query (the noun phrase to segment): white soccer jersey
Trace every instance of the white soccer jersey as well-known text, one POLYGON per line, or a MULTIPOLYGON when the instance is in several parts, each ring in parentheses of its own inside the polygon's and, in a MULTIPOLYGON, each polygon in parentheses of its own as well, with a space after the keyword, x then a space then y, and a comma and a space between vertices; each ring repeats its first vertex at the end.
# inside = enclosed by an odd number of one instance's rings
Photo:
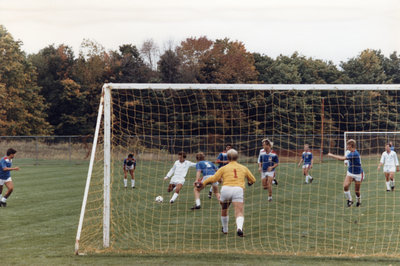
POLYGON ((389 154, 385 151, 384 153, 383 151, 381 158, 380 163, 384 164, 385 167, 389 166, 390 167, 394 167, 399 166, 399 163, 397 155, 395 151, 391 151, 389 154))
POLYGON ((173 166, 167 174, 168 179, 169 178, 173 175, 174 175, 174 178, 184 179, 185 178, 188 171, 189 167, 196 167, 196 163, 195 163, 185 160, 182 164, 178 159, 174 164, 173 166))

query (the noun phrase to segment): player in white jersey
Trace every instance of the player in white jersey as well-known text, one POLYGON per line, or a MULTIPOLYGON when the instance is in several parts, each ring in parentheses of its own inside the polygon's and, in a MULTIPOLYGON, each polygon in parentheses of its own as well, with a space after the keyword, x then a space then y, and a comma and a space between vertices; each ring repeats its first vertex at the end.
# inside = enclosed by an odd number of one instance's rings
POLYGON ((310 145, 306 144, 304 146, 304 151, 302 154, 302 156, 300 161, 298 165, 300 168, 300 166, 303 161, 303 165, 302 167, 303 171, 303 175, 305 176, 305 184, 312 183, 313 179, 313 178, 309 173, 313 166, 313 155, 309 148, 309 146, 310 145))
POLYGON ((399 163, 398 158, 396 152, 391 149, 391 144, 389 143, 385 145, 385 150, 382 154, 379 165, 378 164, 378 169, 379 171, 382 165, 384 166, 383 171, 385 175, 386 181, 386 188, 388 192, 394 190, 395 186, 395 184, 394 175, 397 170, 398 173, 400 169, 399 167, 399 163))
POLYGON ((164 180, 166 180, 172 176, 168 188, 168 192, 172 192, 175 188, 175 191, 170 201, 171 204, 174 203, 177 198, 182 187, 185 182, 185 178, 187 174, 189 167, 196 167, 196 163, 192 163, 191 161, 185 160, 186 156, 186 153, 182 151, 178 153, 178 159, 174 164, 173 166, 164 178, 164 180))

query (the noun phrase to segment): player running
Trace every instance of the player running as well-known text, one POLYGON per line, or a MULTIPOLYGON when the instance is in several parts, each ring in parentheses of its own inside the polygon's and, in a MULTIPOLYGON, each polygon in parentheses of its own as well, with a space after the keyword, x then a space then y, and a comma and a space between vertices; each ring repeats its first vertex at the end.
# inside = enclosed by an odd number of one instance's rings
POLYGON ((365 178, 363 169, 362 168, 360 155, 356 149, 356 140, 351 139, 346 142, 347 149, 351 152, 345 156, 341 156, 332 154, 333 153, 328 153, 328 156, 338 160, 342 160, 343 161, 348 160, 348 170, 343 184, 344 188, 344 193, 347 200, 347 206, 350 207, 353 203, 351 194, 349 188, 353 179, 355 182, 355 191, 357 202, 356 206, 359 207, 361 204, 361 196, 360 192, 361 184, 364 178, 365 178))
POLYGON ((0 162, 0 199, 1 197, 0 203, 0 207, 6 207, 7 205, 7 200, 13 191, 14 187, 14 185, 11 178, 11 174, 10 171, 17 171, 21 168, 17 167, 12 167, 12 159, 14 158, 17 151, 11 148, 6 151, 6 156, 1 159, 0 162), (3 196, 1 196, 3 189, 4 184, 7 188, 7 193, 3 196))
POLYGON ((312 183, 313 179, 313 178, 309 173, 311 170, 313 166, 313 155, 309 148, 309 146, 310 145, 306 144, 304 146, 304 151, 302 154, 302 156, 300 161, 298 165, 300 168, 301 163, 304 162, 302 167, 303 171, 303 175, 305 176, 305 183, 307 184, 312 183))
MULTIPOLYGON (((196 154, 196 160, 198 161, 196 165, 196 171, 197 169, 196 178, 196 182, 203 182, 208 178, 215 174, 217 168, 212 162, 208 161, 205 160, 205 155, 201 152, 200 152, 196 154), (203 177, 200 176, 203 175, 203 177)), ((195 204, 191 209, 192 210, 200 209, 201 207, 200 194, 201 189, 194 188, 195 204)), ((218 200, 220 200, 220 195, 218 189, 218 180, 214 182, 212 182, 212 186, 214 193, 218 200)))
MULTIPOLYGON (((229 151, 232 147, 232 145, 231 144, 227 144, 225 150, 219 154, 216 160, 216 164, 220 164, 218 165, 218 169, 228 164, 229 162, 227 156, 227 151, 229 151)), ((210 198, 211 200, 212 194, 213 187, 211 186, 209 191, 208 198, 210 198)))
POLYGON ((127 188, 128 181, 127 180, 127 173, 129 172, 131 176, 131 186, 133 190, 135 187, 135 177, 134 172, 136 168, 136 161, 134 157, 134 154, 129 154, 127 158, 125 158, 123 163, 124 179, 124 187, 127 188))
POLYGON ((238 156, 238 152, 231 148, 227 153, 229 164, 219 169, 214 176, 210 177, 202 182, 195 183, 195 188, 199 191, 208 184, 216 182, 222 179, 223 181, 223 185, 221 191, 220 203, 221 207, 221 214, 222 232, 227 235, 228 231, 228 224, 229 222, 228 209, 231 203, 234 205, 237 229, 237 234, 239 237, 243 237, 244 211, 244 200, 245 178, 247 179, 249 186, 255 183, 256 179, 255 178, 248 168, 242 165, 237 162, 238 156))
POLYGON ((166 180, 172 176, 168 188, 168 192, 175 190, 175 191, 170 201, 171 204, 174 203, 179 195, 180 190, 182 189, 183 185, 185 182, 185 178, 187 174, 189 167, 196 167, 196 163, 186 160, 186 153, 182 151, 178 153, 178 160, 176 161, 175 162, 173 166, 164 178, 164 180, 166 180))
POLYGON ((279 161, 278 157, 276 153, 272 151, 273 142, 268 139, 263 139, 262 141, 263 149, 260 150, 258 161, 259 167, 259 171, 261 174, 262 184, 264 189, 268 189, 268 201, 272 201, 272 183, 275 178, 275 168, 279 165, 279 161))
POLYGON ((391 149, 391 144, 389 143, 385 145, 385 151, 383 152, 377 169, 380 170, 380 169, 382 165, 384 166, 383 170, 386 180, 386 187, 388 192, 394 190, 395 186, 395 184, 394 175, 396 171, 398 172, 400 171, 398 158, 396 152, 392 150, 391 149))

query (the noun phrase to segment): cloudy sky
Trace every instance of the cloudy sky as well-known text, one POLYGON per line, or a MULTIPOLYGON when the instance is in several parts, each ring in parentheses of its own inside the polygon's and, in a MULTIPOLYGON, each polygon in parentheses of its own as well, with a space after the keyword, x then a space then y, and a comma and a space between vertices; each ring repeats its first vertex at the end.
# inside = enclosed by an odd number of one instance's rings
POLYGON ((211 39, 226 38, 242 41, 249 51, 262 53, 275 58, 278 54, 291 55, 295 50, 306 56, 320 59, 329 60, 339 63, 357 55, 364 49, 380 49, 386 56, 395 51, 400 52, 400 0, 195 0, 21 0, 0 0, 0 23, 17 39, 24 43, 22 49, 29 53, 36 52, 50 44, 66 44, 72 47, 77 54, 83 38, 94 40, 101 44, 107 49, 117 49, 120 44, 132 43, 140 47, 144 40, 152 38, 162 49, 172 41, 176 44, 188 37, 206 36, 211 39))

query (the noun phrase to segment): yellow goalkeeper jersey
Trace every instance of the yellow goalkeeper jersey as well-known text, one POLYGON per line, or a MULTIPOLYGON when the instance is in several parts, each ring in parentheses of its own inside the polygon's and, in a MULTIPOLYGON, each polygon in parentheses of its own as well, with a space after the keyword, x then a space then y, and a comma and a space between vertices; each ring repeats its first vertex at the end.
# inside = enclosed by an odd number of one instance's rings
POLYGON ((247 178, 248 182, 252 184, 257 180, 255 178, 248 168, 240 164, 235 161, 233 161, 228 164, 222 167, 212 176, 208 178, 203 182, 204 186, 208 184, 216 182, 222 180, 223 186, 237 186, 245 188, 245 178, 247 178))

